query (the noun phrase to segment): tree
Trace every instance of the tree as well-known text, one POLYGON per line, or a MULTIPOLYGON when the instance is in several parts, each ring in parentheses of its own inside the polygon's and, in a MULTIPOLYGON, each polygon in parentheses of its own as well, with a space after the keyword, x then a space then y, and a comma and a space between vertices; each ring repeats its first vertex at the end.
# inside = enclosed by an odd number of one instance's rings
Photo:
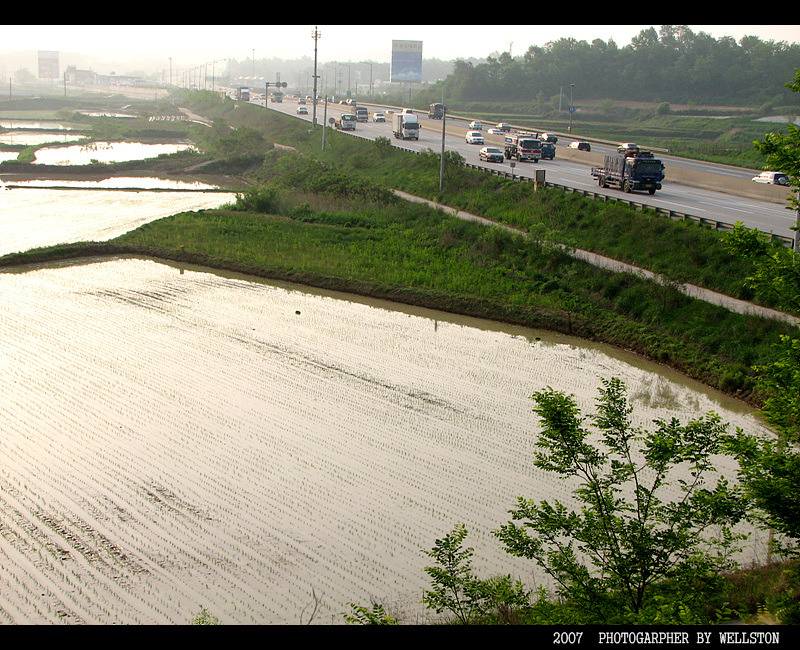
MULTIPOLYGON (((800 538, 800 503, 797 498, 800 488, 800 344, 800 338, 783 336, 777 346, 777 355, 774 361, 756 367, 758 387, 764 395, 763 411, 774 432, 774 437, 758 438, 740 433, 732 439, 731 448, 739 460, 741 481, 761 513, 764 524, 787 538, 776 542, 778 549, 789 554, 799 554, 797 542, 800 538)), ((755 271, 747 280, 758 296, 769 297, 781 310, 800 314, 800 256, 755 231, 749 230, 739 223, 728 239, 729 248, 735 254, 753 261, 755 271)), ((788 174, 790 187, 800 188, 800 129, 789 123, 787 135, 768 133, 763 142, 754 142, 755 147, 767 156, 769 167, 788 174)), ((800 70, 795 69, 795 78, 785 85, 794 92, 800 92, 800 70)), ((788 200, 793 209, 800 209, 796 195, 788 200)))
POLYGON ((581 622, 606 624, 663 620, 663 598, 669 593, 676 621, 681 614, 679 605, 699 607, 717 587, 717 575, 724 569, 733 566, 728 556, 738 540, 731 528, 745 516, 746 506, 739 493, 721 476, 712 487, 705 484, 714 469, 714 455, 720 452, 725 428, 714 413, 683 426, 676 420, 655 420, 656 430, 649 432, 633 428, 623 382, 617 379, 603 380, 596 415, 588 417, 598 431, 589 432, 573 398, 548 388, 533 395, 542 424, 534 465, 562 478, 579 482, 573 493, 580 508, 571 509, 561 503, 519 499, 511 521, 494 532, 512 555, 535 560, 557 584, 558 595, 585 619, 581 622), (678 486, 679 499, 663 501, 664 489, 673 484, 678 486), (592 443, 596 433, 601 444, 592 443))
MULTIPOLYGON (((768 166, 771 170, 785 172, 789 177, 789 186, 794 188, 795 194, 789 198, 790 208, 800 211, 800 202, 797 193, 800 188, 800 128, 794 124, 787 122, 787 133, 767 133, 763 142, 754 142, 755 148, 766 156, 768 166)), ((793 92, 800 92, 800 69, 795 68, 795 76, 792 82, 783 84, 793 92)))
MULTIPOLYGON (((763 397, 762 411, 775 436, 758 437, 740 432, 730 440, 730 451, 736 455, 740 465, 740 477, 742 484, 758 508, 763 525, 785 536, 787 540, 775 539, 775 549, 787 554, 799 554, 797 543, 800 538, 800 501, 796 498, 800 490, 800 347, 800 338, 781 335, 774 360, 754 367, 757 387, 763 397)), ((769 241, 766 236, 737 224, 728 242, 731 251, 752 261, 756 271, 747 279, 757 296, 770 298, 778 308, 789 312, 800 313, 800 261, 797 254, 779 244, 769 241)))
POLYGON ((473 548, 462 548, 463 541, 467 535, 467 531, 463 524, 457 524, 453 530, 441 539, 437 539, 433 550, 424 552, 436 560, 436 566, 424 568, 432 579, 432 589, 425 592, 422 601, 430 609, 435 609, 438 614, 449 610, 461 624, 468 625, 479 620, 494 616, 500 622, 508 622, 510 612, 515 608, 528 607, 529 597, 520 581, 513 581, 509 575, 496 578, 480 579, 473 575, 471 565, 473 548))

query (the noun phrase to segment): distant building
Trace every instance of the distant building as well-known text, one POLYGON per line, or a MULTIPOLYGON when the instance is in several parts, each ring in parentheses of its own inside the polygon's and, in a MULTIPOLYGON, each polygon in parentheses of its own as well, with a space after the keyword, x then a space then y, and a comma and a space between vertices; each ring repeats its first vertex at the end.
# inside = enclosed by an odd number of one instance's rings
POLYGON ((68 65, 65 70, 66 81, 71 84, 85 86, 92 86, 98 84, 99 75, 91 70, 78 70, 75 65, 68 65))

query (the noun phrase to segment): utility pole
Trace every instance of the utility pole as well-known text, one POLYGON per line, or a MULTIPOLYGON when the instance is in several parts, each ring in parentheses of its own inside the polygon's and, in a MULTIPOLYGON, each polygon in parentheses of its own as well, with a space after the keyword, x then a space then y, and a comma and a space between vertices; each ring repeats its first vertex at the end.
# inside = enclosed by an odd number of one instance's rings
POLYGON ((443 182, 445 162, 445 134, 446 112, 446 106, 444 105, 443 96, 442 97, 442 141, 441 152, 440 169, 439 190, 442 191, 443 187, 443 182))
MULTIPOLYGON (((318 77, 317 72, 317 50, 318 52, 317 44, 321 34, 315 25, 315 28, 311 35, 314 40, 314 65, 312 107, 312 131, 316 125, 317 90, 317 81, 318 77)), ((323 132, 324 130, 324 124, 323 126, 323 132)), ((324 150, 324 143, 323 148, 324 150)))

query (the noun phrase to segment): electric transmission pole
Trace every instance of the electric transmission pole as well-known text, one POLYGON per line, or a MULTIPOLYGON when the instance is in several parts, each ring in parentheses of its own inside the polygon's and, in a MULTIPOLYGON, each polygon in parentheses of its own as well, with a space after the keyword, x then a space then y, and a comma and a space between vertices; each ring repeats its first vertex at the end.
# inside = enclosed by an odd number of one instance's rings
POLYGON ((318 77, 317 72, 317 43, 321 35, 316 26, 312 33, 312 37, 314 40, 314 64, 313 87, 312 121, 312 131, 316 125, 317 90, 317 81, 318 77))

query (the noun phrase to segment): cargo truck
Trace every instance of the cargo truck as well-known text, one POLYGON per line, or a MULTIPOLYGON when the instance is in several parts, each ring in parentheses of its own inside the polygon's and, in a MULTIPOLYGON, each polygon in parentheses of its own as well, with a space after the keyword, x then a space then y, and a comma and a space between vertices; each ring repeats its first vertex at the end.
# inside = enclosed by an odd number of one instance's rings
POLYGON ((362 106, 355 107, 355 114, 357 122, 368 122, 368 111, 366 107, 362 106))
POLYGON ((408 139, 419 140, 419 123, 418 118, 415 114, 401 113, 395 113, 393 116, 393 133, 396 139, 408 139))
POLYGON ((356 116, 353 114, 342 114, 339 119, 335 120, 335 128, 342 130, 356 130, 356 116))
POLYGON ((250 101, 250 91, 248 87, 238 87, 236 93, 236 99, 240 101, 250 101))
POLYGON ((532 134, 524 133, 517 133, 513 134, 507 134, 504 136, 505 144, 505 158, 510 159, 514 158, 518 161, 529 161, 538 162, 542 156, 542 142, 532 134))
POLYGON ((429 111, 428 116, 431 119, 443 119, 444 111, 444 105, 441 103, 431 103, 429 107, 429 111))
POLYGON ((612 184, 626 192, 647 190, 651 195, 663 187, 661 181, 665 178, 664 167, 661 161, 653 157, 652 152, 642 151, 630 151, 624 155, 605 155, 604 166, 599 168, 593 167, 590 174, 598 180, 599 186, 605 188, 612 184))

